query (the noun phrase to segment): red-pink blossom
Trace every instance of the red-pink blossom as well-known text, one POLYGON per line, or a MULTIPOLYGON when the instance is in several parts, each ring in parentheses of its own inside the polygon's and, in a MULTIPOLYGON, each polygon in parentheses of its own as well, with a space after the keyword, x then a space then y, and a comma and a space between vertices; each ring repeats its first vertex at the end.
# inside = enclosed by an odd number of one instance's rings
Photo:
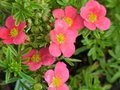
POLYGON ((64 83, 68 80, 69 76, 69 71, 66 66, 66 64, 62 62, 58 62, 55 67, 54 72, 53 70, 49 70, 46 72, 45 73, 44 77, 46 81, 47 82, 49 87, 48 86, 48 90, 69 90, 69 87, 64 83))
POLYGON ((75 50, 74 41, 75 43, 76 36, 72 31, 68 30, 67 31, 68 27, 67 24, 62 20, 58 19, 60 20, 56 20, 55 23, 55 29, 50 31, 50 36, 51 42, 49 48, 49 50, 51 54, 52 55, 56 57, 60 56, 61 54, 62 52, 63 54, 63 56, 68 57, 70 57, 74 54, 75 50))
POLYGON ((110 21, 106 16, 105 18, 106 12, 106 10, 104 6, 100 4, 96 1, 94 0, 89 0, 91 1, 87 2, 85 6, 81 8, 80 12, 81 10, 81 13, 80 14, 84 20, 84 24, 87 28, 91 30, 95 30, 96 28, 96 27, 100 29, 101 30, 106 30, 110 28, 110 21))
POLYGON ((41 65, 48 66, 49 66, 54 63, 55 59, 56 58, 52 56, 49 52, 48 48, 42 48, 38 51, 34 49, 33 49, 29 52, 21 57, 23 58, 21 59, 28 59, 28 61, 22 63, 28 65, 29 66, 29 70, 34 71, 38 70, 41 66, 41 65))
POLYGON ((1 27, 0 34, 0 38, 3 39, 3 43, 8 44, 17 44, 15 45, 21 44, 25 41, 26 35, 23 31, 23 30, 25 26, 25 22, 19 22, 21 23, 17 26, 15 25, 15 21, 12 16, 10 16, 6 19, 5 26, 7 27, 1 27))
POLYGON ((53 11, 53 15, 56 19, 60 19, 64 20, 67 24, 70 30, 76 30, 74 32, 78 30, 80 30, 84 27, 83 20, 80 15, 77 14, 77 11, 74 7, 70 6, 66 6, 65 10, 61 9, 56 9, 53 11))

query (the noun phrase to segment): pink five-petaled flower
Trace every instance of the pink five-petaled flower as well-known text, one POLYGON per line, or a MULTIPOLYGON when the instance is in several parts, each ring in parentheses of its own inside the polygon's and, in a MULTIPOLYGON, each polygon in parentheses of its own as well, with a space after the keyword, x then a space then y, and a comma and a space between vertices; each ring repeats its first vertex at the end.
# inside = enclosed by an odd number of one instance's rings
POLYGON ((42 48, 38 51, 34 49, 32 49, 29 53, 22 56, 22 59, 27 59, 28 57, 28 61, 22 63, 28 65, 29 66, 29 70, 34 71, 38 70, 41 66, 41 65, 48 66, 49 66, 54 63, 55 59, 55 57, 54 57, 49 53, 49 49, 47 48, 42 48))
POLYGON ((15 25, 15 21, 12 16, 10 16, 6 19, 5 26, 7 27, 1 27, 0 34, 0 38, 3 39, 3 43, 8 44, 17 44, 15 45, 21 44, 25 41, 26 37, 26 35, 23 31, 23 30, 25 26, 25 22, 19 22, 21 23, 17 26, 15 25))
POLYGON ((64 20, 67 24, 70 30, 76 31, 82 29, 84 27, 83 20, 80 15, 77 14, 77 10, 71 6, 66 6, 65 10, 61 9, 56 9, 53 11, 53 15, 55 18, 64 20))
POLYGON ((55 67, 54 72, 53 70, 49 70, 46 72, 45 73, 44 77, 47 82, 49 87, 48 86, 48 90, 69 90, 69 87, 64 83, 68 80, 69 76, 69 71, 66 66, 66 64, 62 62, 58 62, 55 67))
POLYGON ((104 6, 100 4, 96 1, 95 0, 91 0, 87 3, 86 3, 85 7, 82 7, 80 11, 82 12, 80 14, 84 20, 84 24, 87 28, 91 30, 95 30, 96 28, 96 27, 100 29, 101 30, 105 30, 109 29, 110 25, 110 21, 106 16, 105 18, 106 12, 106 10, 104 6))
POLYGON ((52 55, 56 57, 60 56, 62 51, 63 55, 63 56, 67 57, 71 57, 74 52, 75 52, 75 48, 74 44, 76 37, 75 33, 74 35, 73 32, 71 30, 67 30, 68 28, 67 24, 62 20, 58 19, 60 20, 56 20, 55 23, 55 29, 51 31, 50 30, 50 35, 51 43, 49 47, 49 50, 51 54, 52 55))

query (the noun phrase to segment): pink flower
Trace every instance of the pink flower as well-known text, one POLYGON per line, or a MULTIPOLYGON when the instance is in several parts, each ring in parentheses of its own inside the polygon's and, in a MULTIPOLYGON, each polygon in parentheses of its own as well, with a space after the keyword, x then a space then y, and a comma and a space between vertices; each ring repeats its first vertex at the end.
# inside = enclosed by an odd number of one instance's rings
POLYGON ((28 57, 28 61, 22 63, 28 65, 29 66, 29 70, 34 71, 38 70, 41 66, 42 65, 49 66, 54 63, 55 59, 56 58, 51 55, 50 54, 48 48, 43 48, 38 51, 34 49, 33 49, 27 54, 23 56, 22 55, 22 59, 27 59, 28 57))
POLYGON ((53 15, 55 18, 64 20, 67 24, 70 30, 75 30, 76 31, 82 29, 84 27, 83 20, 80 15, 77 14, 77 10, 71 6, 68 6, 64 9, 66 10, 60 9, 56 9, 53 11, 53 15))
POLYGON ((67 30, 68 28, 67 24, 62 20, 58 19, 60 20, 56 20, 55 23, 55 29, 51 31, 50 30, 50 35, 51 43, 49 47, 49 50, 51 54, 52 55, 56 57, 60 56, 61 54, 62 52, 64 56, 67 57, 71 57, 74 52, 75 52, 75 48, 74 44, 76 37, 74 33, 73 35, 73 32, 69 30, 67 30))
POLYGON ((96 27, 100 29, 101 30, 106 30, 110 28, 110 21, 106 16, 105 18, 106 12, 106 10, 104 6, 100 4, 96 1, 95 0, 91 0, 85 5, 86 6, 81 8, 81 13, 80 14, 84 20, 84 24, 87 28, 91 30, 95 30, 96 28, 96 27))
POLYGON ((46 72, 45 73, 44 77, 47 82, 49 87, 48 86, 48 90, 69 90, 69 87, 64 83, 68 80, 69 76, 69 71, 66 67, 66 64, 62 62, 58 62, 55 67, 55 68, 54 72, 53 70, 49 70, 46 72))
POLYGON ((15 21, 12 16, 9 16, 6 21, 5 23, 6 27, 2 27, 0 31, 0 38, 3 39, 3 43, 8 44, 17 44, 15 45, 21 44, 25 41, 26 35, 23 31, 23 30, 25 26, 25 22, 19 22, 21 23, 17 26, 15 25, 15 21))

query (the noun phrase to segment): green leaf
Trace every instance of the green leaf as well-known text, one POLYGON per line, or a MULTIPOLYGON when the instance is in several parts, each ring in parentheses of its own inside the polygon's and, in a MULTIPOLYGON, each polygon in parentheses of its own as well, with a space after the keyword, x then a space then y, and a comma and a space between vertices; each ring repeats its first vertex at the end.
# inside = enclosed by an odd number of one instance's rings
POLYGON ((10 71, 7 70, 5 76, 5 81, 7 84, 10 78, 10 71))
POLYGON ((18 11, 14 16, 14 17, 16 20, 15 24, 18 25, 20 25, 18 24, 22 21, 23 23, 25 20, 24 16, 22 12, 23 11, 18 11))
POLYGON ((111 50, 108 51, 111 56, 116 59, 117 59, 117 57, 113 51, 111 50))
POLYGON ((115 28, 113 27, 114 28, 107 31, 106 32, 104 35, 105 39, 106 38, 112 37, 111 36, 113 33, 115 28))
POLYGON ((84 38, 87 38, 91 33, 91 31, 87 29, 86 29, 79 31, 79 35, 81 35, 82 34, 84 38))
POLYGON ((16 56, 17 56, 17 52, 12 45, 8 45, 8 47, 12 53, 13 54, 16 56))
POLYGON ((114 74, 110 81, 113 83, 114 82, 119 78, 120 78, 120 69, 118 72, 114 74))
POLYGON ((67 3, 70 1, 68 0, 62 0, 62 2, 67 3))
POLYGON ((10 78, 7 83, 4 81, 1 83, 0 84, 1 85, 5 85, 11 83, 12 83, 18 80, 18 78, 10 78))
POLYGON ((115 48, 115 53, 118 58, 120 58, 120 47, 119 43, 118 43, 115 48))
POLYGON ((93 35, 94 34, 96 38, 100 39, 100 35, 98 30, 94 30, 96 31, 93 31, 93 35))
POLYGON ((97 52, 99 56, 103 57, 104 55, 103 50, 100 48, 96 47, 97 52))
POLYGON ((71 61, 65 60, 70 66, 74 66, 74 65, 71 61))
POLYGON ((87 46, 83 46, 83 47, 78 48, 75 53, 74 55, 78 55, 78 54, 87 50, 88 50, 88 47, 87 46))
POLYGON ((19 90, 20 88, 20 80, 17 80, 15 87, 15 89, 13 90, 19 90))
POLYGON ((3 61, 1 59, 0 61, 0 67, 5 68, 7 67, 3 61))
POLYGON ((15 90, 22 90, 20 89, 25 90, 31 90, 30 87, 31 86, 22 79, 18 80, 17 80, 15 87, 15 90))
POLYGON ((88 53, 88 56, 92 56, 93 60, 95 60, 97 56, 96 55, 96 47, 95 46, 91 48, 88 53))
POLYGON ((68 58, 64 58, 64 60, 74 62, 81 62, 81 60, 77 59, 68 58))
POLYGON ((11 61, 11 53, 9 48, 7 48, 6 58, 9 64, 11 61))
POLYGON ((29 82, 29 83, 33 83, 31 84, 35 83, 35 80, 33 78, 22 72, 19 72, 19 76, 23 79, 29 82))
POLYGON ((33 10, 36 9, 37 9, 41 6, 40 5, 39 3, 31 2, 30 5, 33 10))
POLYGON ((33 48, 29 47, 28 48, 22 51, 22 55, 24 55, 28 53, 28 52, 33 48))
POLYGON ((2 1, 2 0, 0 2, 0 7, 6 9, 11 9, 12 5, 11 7, 11 4, 6 1, 2 1))
POLYGON ((60 0, 57 0, 57 2, 59 5, 63 5, 64 7, 64 3, 60 0))

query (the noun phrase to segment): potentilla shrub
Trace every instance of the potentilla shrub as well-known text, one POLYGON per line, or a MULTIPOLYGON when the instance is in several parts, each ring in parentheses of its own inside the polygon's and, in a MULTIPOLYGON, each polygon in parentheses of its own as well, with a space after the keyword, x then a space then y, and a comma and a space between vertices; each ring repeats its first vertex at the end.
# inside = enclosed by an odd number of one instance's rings
POLYGON ((115 0, 53 0, 1 0, 0 3, 0 65, 0 70, 5 78, 0 78, 0 87, 10 83, 14 84, 14 90, 110 90, 114 84, 120 77, 120 61, 119 63, 120 57, 120 33, 119 29, 120 25, 120 14, 117 9, 120 8, 119 1, 115 0))

